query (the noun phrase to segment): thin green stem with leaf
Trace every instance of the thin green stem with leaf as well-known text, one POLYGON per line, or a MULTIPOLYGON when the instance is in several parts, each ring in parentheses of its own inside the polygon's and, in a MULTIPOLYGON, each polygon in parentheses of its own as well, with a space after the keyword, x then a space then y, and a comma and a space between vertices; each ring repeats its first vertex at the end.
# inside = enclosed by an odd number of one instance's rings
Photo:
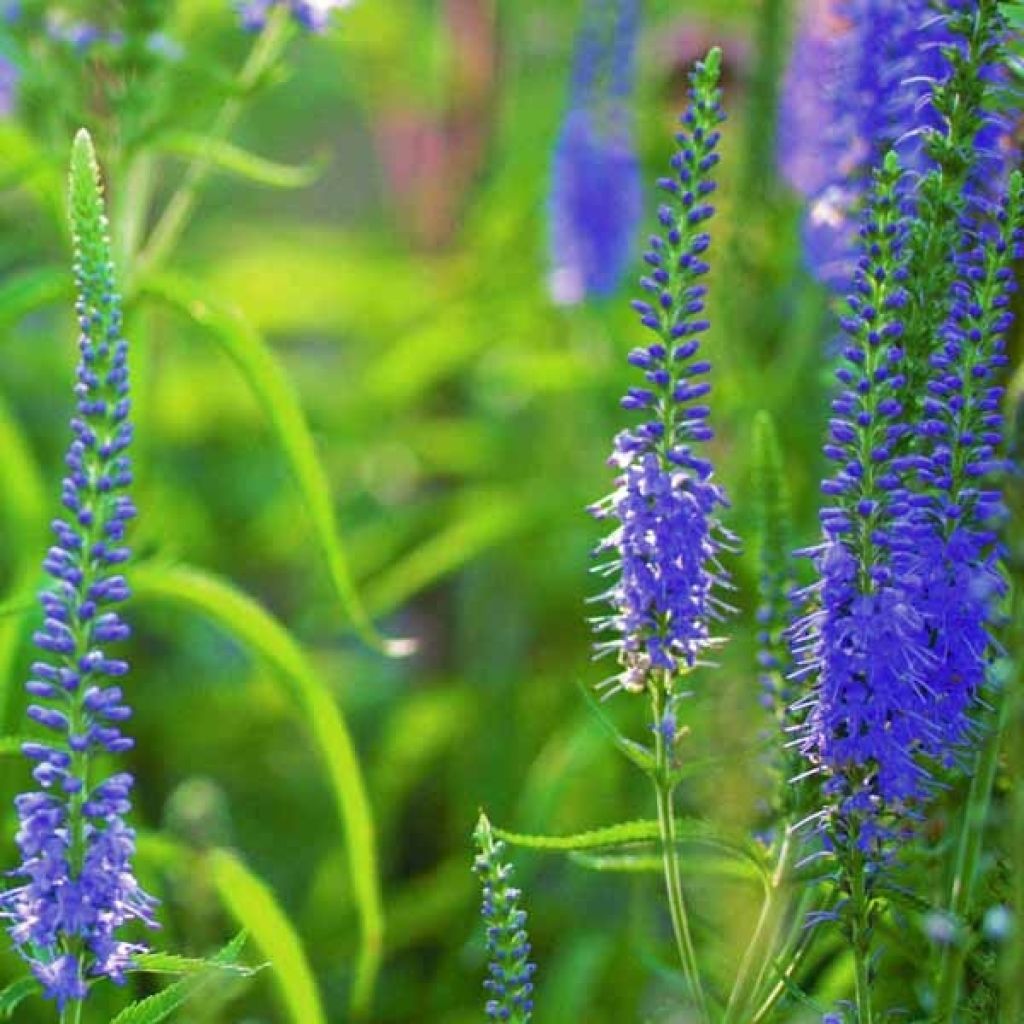
POLYGON ((683 972, 702 1021, 711 1021, 703 989, 683 891, 677 853, 677 833, 673 797, 675 788, 672 778, 671 751, 662 727, 663 695, 657 683, 651 683, 651 693, 655 741, 655 768, 653 778, 656 796, 658 823, 663 856, 663 866, 669 909, 676 946, 683 972))
POLYGON ((191 162, 179 186, 169 201, 138 258, 136 278, 158 267, 175 247, 193 212, 201 191, 214 165, 214 149, 235 127, 252 93, 280 57, 291 35, 292 27, 289 13, 284 5, 278 5, 268 19, 238 76, 232 96, 223 106, 207 138, 207 145, 191 162))

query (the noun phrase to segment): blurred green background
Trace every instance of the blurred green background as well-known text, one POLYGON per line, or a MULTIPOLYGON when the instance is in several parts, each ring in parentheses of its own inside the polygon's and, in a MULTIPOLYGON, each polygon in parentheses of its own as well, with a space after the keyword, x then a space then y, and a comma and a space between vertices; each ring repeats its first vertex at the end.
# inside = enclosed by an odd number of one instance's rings
MULTIPOLYGON (((389 659, 357 639, 339 609, 310 520, 264 410, 238 368, 188 317, 138 303, 130 316, 139 425, 137 547, 150 566, 194 566, 230 580, 286 624, 349 724, 366 776, 384 879, 383 970, 368 1020, 459 1024, 482 1019, 483 947, 468 837, 480 806, 506 828, 561 834, 653 813, 644 779, 615 751, 579 690, 608 674, 590 662, 585 598, 597 590, 589 557, 601 531, 584 509, 610 488, 610 439, 627 421, 617 402, 632 377, 623 357, 640 335, 627 295, 577 308, 556 308, 547 296, 546 209, 551 153, 565 105, 579 3, 572 0, 358 0, 327 37, 294 41, 286 76, 243 116, 235 141, 280 161, 324 160, 311 187, 286 192, 215 176, 172 266, 265 334, 298 394, 328 476, 341 536, 361 594, 385 635, 416 640, 415 655, 389 659)), ((757 826, 773 783, 755 748, 764 728, 753 661, 751 431, 759 408, 777 415, 802 541, 813 536, 828 331, 825 298, 800 269, 797 204, 774 181, 771 90, 790 12, 771 0, 648 0, 639 47, 636 134, 645 169, 647 222, 653 222, 654 180, 666 166, 689 63, 714 42, 725 47, 727 128, 712 284, 715 462, 734 503, 728 523, 748 544, 732 562, 738 608, 720 670, 695 676, 687 756, 714 764, 682 788, 683 811, 739 829, 757 826)), ((161 948, 206 952, 237 929, 214 848, 228 850, 266 884, 293 924, 331 1022, 345 1021, 360 933, 349 863, 328 775, 302 704, 282 672, 210 615, 142 587, 130 610, 138 629, 130 645, 142 873, 164 902, 161 948)), ((3 473, 0 557, 9 593, 24 593, 47 542, 45 525, 56 508, 75 353, 70 307, 52 280, 53 302, 39 302, 26 271, 68 261, 59 205, 42 174, 0 193, 0 267, 15 291, 0 317, 3 473)), ((538 961, 538 1022, 679 1021, 679 989, 657 874, 597 874, 560 858, 513 851, 538 961)), ((728 978, 757 909, 758 889, 717 862, 684 865, 709 977, 728 978)), ((224 3, 182 2, 173 27, 197 65, 237 68, 248 44, 224 3)), ((276 972, 265 972, 226 1008, 213 996, 181 1018, 203 1024, 302 1020, 276 972)), ((32 616, 8 615, 0 624, 7 732, 19 732, 32 616)), ((172 97, 195 131, 208 127, 214 107, 202 75, 181 74, 172 97)), ((0 760, 3 864, 14 864, 11 798, 28 779, 20 758, 0 760)), ((647 733, 640 704, 620 695, 605 709, 638 739, 647 733)), ((165 196, 183 165, 167 159, 156 189, 165 196)), ((48 1021, 44 1007, 26 1003, 17 1020, 48 1021)), ((110 175, 114 210, 131 185, 110 175)), ((831 989, 826 958, 817 989, 827 1003, 831 989)), ((5 979, 20 969, 9 954, 0 964, 5 979)))

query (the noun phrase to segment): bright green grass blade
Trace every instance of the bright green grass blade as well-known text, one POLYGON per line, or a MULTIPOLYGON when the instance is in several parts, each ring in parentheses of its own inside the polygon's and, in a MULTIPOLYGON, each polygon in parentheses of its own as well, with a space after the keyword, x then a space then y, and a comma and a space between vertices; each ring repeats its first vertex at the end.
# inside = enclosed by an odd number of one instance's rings
POLYGON ((296 640, 276 619, 251 598, 217 576, 184 566, 159 566, 150 564, 136 567, 130 580, 138 599, 176 605, 212 621, 277 670, 303 714, 319 748, 328 772, 342 825, 362 931, 352 1004, 361 1013, 369 1007, 380 963, 384 929, 374 823, 363 776, 350 733, 333 695, 318 677, 296 640))
POLYGON ((213 881, 222 901, 237 921, 247 929, 254 943, 271 963, 284 1005, 293 1024, 326 1024, 327 1019, 313 974, 300 941, 288 917, 281 908, 269 887, 249 870, 239 858, 229 851, 221 849, 212 851, 209 858, 213 881))
POLYGON ((15 323, 28 314, 66 300, 70 303, 74 296, 73 279, 67 268, 54 266, 33 269, 21 273, 8 275, 0 286, 0 329, 4 329, 15 323))
POLYGON ((320 161, 300 166, 285 165, 259 156, 223 140, 212 139, 205 135, 186 132, 175 132, 162 135, 156 142, 156 148, 170 154, 191 158, 202 155, 210 159, 216 168, 262 185, 285 189, 298 189, 308 187, 320 177, 324 168, 324 162, 320 161))
POLYGON ((40 992, 39 984, 33 976, 29 975, 18 979, 6 986, 0 993, 0 1019, 11 1020, 14 1012, 23 1001, 30 996, 40 992))
POLYGON ((199 298, 198 286, 182 278, 161 274, 144 279, 140 287, 141 294, 161 302, 189 318, 221 346, 243 374, 265 413, 302 497, 324 556, 331 583, 341 606, 361 637, 371 646, 397 654, 408 653, 408 644, 398 641, 387 642, 376 631, 352 579, 345 550, 340 537, 329 484, 295 390, 261 334, 238 313, 199 298))

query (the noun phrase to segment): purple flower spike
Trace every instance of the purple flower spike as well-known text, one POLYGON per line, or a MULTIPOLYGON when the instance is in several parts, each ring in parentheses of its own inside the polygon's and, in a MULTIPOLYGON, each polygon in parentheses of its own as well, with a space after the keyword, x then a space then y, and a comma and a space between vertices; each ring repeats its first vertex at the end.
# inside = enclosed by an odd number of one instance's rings
POLYGON ((119 568, 127 557, 124 531, 136 512, 128 493, 132 475, 127 453, 132 438, 127 357, 96 163, 89 137, 83 131, 74 144, 71 197, 80 334, 75 413, 63 490, 64 517, 54 522, 55 543, 43 564, 53 583, 40 597, 45 620, 34 641, 44 656, 31 667, 29 717, 46 730, 43 739, 23 745, 38 787, 15 800, 20 826, 16 839, 23 861, 11 875, 20 883, 0 895, 0 908, 12 938, 50 999, 60 1006, 85 998, 91 981, 102 976, 120 983, 139 947, 118 937, 123 926, 136 919, 154 927, 154 901, 140 888, 132 869, 136 835, 125 823, 133 780, 128 773, 98 778, 96 755, 123 753, 133 745, 120 728, 131 712, 115 679, 124 675, 126 664, 107 655, 107 644, 125 639, 129 630, 116 608, 130 593, 119 568))
POLYGON ((691 104, 683 118, 671 175, 659 183, 669 198, 658 214, 664 233, 653 238, 645 258, 650 274, 640 281, 649 298, 632 304, 654 339, 631 353, 629 362, 644 373, 644 386, 631 388, 622 402, 624 408, 641 413, 645 422, 618 435, 611 463, 620 472, 614 492, 593 509, 598 518, 612 520, 615 527, 596 552, 610 559, 597 570, 614 581, 602 597, 610 606, 610 614, 594 620, 597 631, 611 636, 597 645, 598 654, 615 653, 622 669, 605 685, 612 690, 643 691, 657 679, 669 681, 694 666, 704 650, 716 642, 710 634, 711 622, 726 609, 714 592, 726 582, 717 556, 727 537, 717 518, 726 501, 723 491, 712 481, 712 465, 697 453, 696 444, 710 439, 707 374, 711 364, 699 358, 699 338, 708 327, 704 312, 708 264, 703 260, 711 241, 705 225, 714 212, 709 200, 715 188, 712 172, 717 163, 718 126, 723 119, 718 83, 721 51, 713 50, 692 75, 691 104))
POLYGON ((553 299, 560 304, 577 304, 589 296, 609 295, 617 289, 628 267, 642 211, 640 173, 633 141, 633 117, 630 105, 633 75, 633 60, 638 24, 637 0, 588 0, 577 44, 570 103, 555 151, 550 204, 551 260, 550 288, 553 299))

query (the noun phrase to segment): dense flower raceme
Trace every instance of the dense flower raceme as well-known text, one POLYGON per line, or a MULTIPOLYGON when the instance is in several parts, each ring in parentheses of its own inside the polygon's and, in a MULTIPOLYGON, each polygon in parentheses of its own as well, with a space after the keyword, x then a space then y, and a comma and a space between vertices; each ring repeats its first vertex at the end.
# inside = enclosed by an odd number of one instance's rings
POLYGON ((350 6, 352 0, 241 0, 236 4, 244 27, 248 31, 259 31, 264 27, 271 12, 275 6, 285 4, 296 22, 308 30, 314 32, 323 32, 329 27, 331 15, 334 11, 350 6))
POLYGON ((612 636, 596 645, 598 653, 615 653, 622 669, 606 684, 613 689, 641 691, 657 676, 671 677, 693 666, 713 640, 709 627, 724 607, 714 592, 726 581, 717 556, 728 538, 718 521, 718 512, 726 503, 723 491, 712 480, 712 465, 694 451, 693 443, 710 440, 707 375, 711 365, 698 357, 700 335, 706 331, 704 276, 709 269, 703 258, 711 241, 704 227, 714 211, 708 199, 716 187, 711 174, 717 162, 718 127, 723 118, 718 85, 721 52, 715 50, 693 71, 690 103, 672 162, 674 175, 659 182, 671 200, 658 211, 664 235, 654 237, 645 258, 651 273, 641 281, 651 300, 633 303, 655 339, 630 354, 630 362, 644 372, 645 386, 630 388, 622 406, 644 414, 644 423, 618 434, 611 463, 620 472, 615 491, 593 509, 598 518, 613 520, 615 527, 596 552, 610 557, 597 571, 614 579, 611 587, 599 599, 611 605, 611 613, 594 621, 598 631, 612 636))
MULTIPOLYGON (((809 267, 820 278, 840 290, 847 289, 857 251, 857 211, 867 191, 872 169, 888 149, 895 146, 912 177, 933 168, 936 154, 930 137, 957 132, 956 146, 967 146, 975 166, 968 182, 979 195, 988 193, 992 180, 1003 180, 1012 161, 1009 126, 994 108, 991 85, 1003 79, 997 60, 1005 28, 994 6, 982 37, 984 45, 972 51, 978 65, 966 67, 960 58, 971 49, 972 26, 964 22, 977 4, 948 0, 936 7, 928 0, 807 0, 787 73, 780 115, 780 168, 787 182, 808 200, 804 237, 809 267), (966 82, 982 83, 986 94, 973 97, 980 120, 950 125, 949 111, 938 109, 932 93, 945 84, 961 95, 966 82)), ((958 110, 970 109, 961 96, 958 110)))
POLYGON ((1024 185, 1018 172, 1011 176, 1006 196, 988 223, 967 215, 961 229, 966 245, 955 261, 957 278, 939 344, 929 359, 930 372, 918 425, 918 456, 915 463, 919 479, 915 530, 923 590, 922 611, 929 625, 932 660, 927 677, 937 719, 943 726, 941 748, 930 753, 947 761, 968 735, 968 712, 985 679, 992 648, 990 629, 998 598, 1006 588, 999 567, 998 525, 1006 514, 1000 489, 991 479, 1005 468, 999 453, 1004 443, 1000 371, 1008 364, 1004 338, 1013 321, 1009 303, 1015 284, 1011 262, 1024 254, 1024 185))
POLYGON ((1011 261, 1021 250, 1021 178, 1012 176, 1009 195, 991 223, 967 222, 962 230, 969 243, 956 261, 957 278, 948 321, 930 361, 925 397, 920 401, 907 387, 904 336, 907 225, 898 208, 898 164, 891 154, 880 177, 861 237, 865 250, 856 275, 850 315, 843 323, 851 337, 826 453, 840 468, 824 487, 836 503, 822 513, 825 540, 816 557, 821 581, 812 589, 819 603, 796 631, 805 671, 818 676, 802 740, 803 751, 826 776, 826 792, 836 797, 837 822, 857 821, 857 840, 866 851, 885 834, 884 815, 906 818, 930 791, 932 767, 953 762, 971 733, 971 714, 985 679, 992 648, 990 629, 996 599, 1002 591, 995 524, 1003 511, 999 493, 985 478, 1000 468, 1002 390, 995 378, 1004 362, 1004 335, 1010 323, 1011 261))
MULTIPOLYGON (((819 579, 808 596, 817 604, 794 631, 801 673, 814 675, 814 691, 798 711, 806 714, 801 746, 806 758, 826 776, 826 789, 835 796, 841 819, 854 812, 869 817, 916 800, 924 791, 925 778, 914 754, 922 743, 934 747, 936 726, 924 680, 931 660, 925 619, 919 607, 913 536, 905 529, 912 510, 907 456, 913 431, 906 421, 907 402, 902 312, 907 302, 905 248, 908 230, 898 193, 901 175, 898 159, 891 153, 877 175, 875 190, 860 233, 863 250, 843 326, 848 336, 826 454, 838 467, 822 488, 835 502, 821 513, 825 540, 815 553, 819 579)), ((858 838, 869 844, 875 835, 865 828, 858 838)))
POLYGON ((577 43, 569 105, 554 154, 550 202, 551 292, 556 303, 575 304, 592 295, 606 295, 616 290, 629 264, 642 209, 640 174, 633 139, 633 116, 630 101, 633 82, 633 62, 638 26, 638 0, 587 0, 577 43))
POLYGON ((532 994, 535 966, 530 960, 531 949, 525 929, 527 914, 520 906, 521 892, 510 885, 513 868, 501 860, 505 844, 495 839, 490 823, 482 814, 474 834, 478 852, 473 869, 480 878, 483 890, 482 914, 486 925, 486 939, 489 958, 489 975, 484 984, 490 997, 485 1005, 488 1019, 516 1024, 526 1024, 531 1018, 533 1006, 532 994))
POLYGON ((81 133, 74 147, 71 197, 81 338, 76 390, 77 406, 62 498, 67 516, 54 522, 56 540, 43 565, 54 582, 41 598, 46 621, 34 639, 43 656, 31 669, 29 717, 47 731, 47 739, 23 746, 39 788, 16 798, 22 864, 13 874, 20 884, 0 896, 12 938, 47 993, 60 1004, 85 998, 89 979, 105 976, 119 982, 139 948, 118 938, 122 926, 134 918, 152 925, 153 901, 140 888, 133 874, 134 833, 125 823, 133 779, 124 772, 97 779, 95 755, 123 753, 133 745, 120 728, 131 713, 115 680, 125 675, 128 664, 107 654, 107 645, 127 638, 129 629, 115 609, 130 593, 121 570, 130 553, 124 543, 126 524, 136 513, 128 493, 132 475, 126 451, 132 438, 127 360, 97 168, 88 135, 81 133))

